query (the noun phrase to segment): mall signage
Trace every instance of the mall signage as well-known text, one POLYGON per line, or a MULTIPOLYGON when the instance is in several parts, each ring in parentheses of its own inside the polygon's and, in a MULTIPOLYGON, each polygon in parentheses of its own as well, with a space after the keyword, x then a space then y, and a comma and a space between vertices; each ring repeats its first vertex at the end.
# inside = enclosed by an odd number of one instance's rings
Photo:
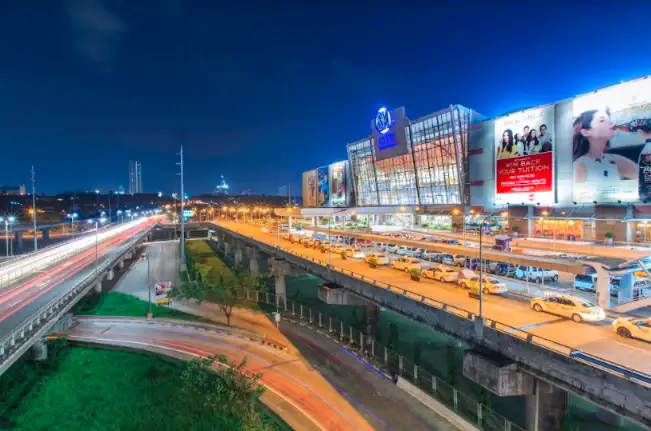
POLYGON ((554 104, 528 110, 495 119, 495 168, 496 186, 495 199, 496 203, 507 204, 535 203, 546 204, 554 203, 555 199, 554 190, 555 179, 554 166, 555 143, 553 135, 554 131, 554 104))
POLYGON ((405 128, 408 127, 408 121, 405 115, 405 111, 404 107, 397 108, 393 110, 382 107, 376 113, 371 122, 372 136, 374 144, 375 156, 375 160, 384 160, 409 153, 405 128))

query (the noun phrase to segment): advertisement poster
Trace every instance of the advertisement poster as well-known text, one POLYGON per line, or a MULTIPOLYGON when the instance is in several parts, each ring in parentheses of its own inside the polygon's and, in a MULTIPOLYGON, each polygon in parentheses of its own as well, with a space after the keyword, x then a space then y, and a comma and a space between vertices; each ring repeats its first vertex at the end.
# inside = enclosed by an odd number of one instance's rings
POLYGON ((575 98, 573 105, 572 158, 573 162, 573 200, 578 203, 616 203, 651 202, 651 79, 643 79, 624 83, 575 98))
POLYGON ((329 204, 329 195, 330 191, 329 182, 328 167, 321 167, 316 170, 317 174, 317 192, 316 207, 327 207, 329 204))
POLYGON ((495 120, 496 164, 496 203, 542 203, 549 204, 554 202, 554 155, 556 151, 556 143, 554 139, 554 106, 550 105, 509 115, 495 120))
POLYGON ((317 206, 317 174, 316 170, 311 170, 303 173, 302 188, 303 186, 303 206, 307 208, 313 208, 317 206))
POLYGON ((346 162, 344 161, 330 165, 330 184, 331 188, 330 195, 330 206, 335 207, 346 207, 346 162))

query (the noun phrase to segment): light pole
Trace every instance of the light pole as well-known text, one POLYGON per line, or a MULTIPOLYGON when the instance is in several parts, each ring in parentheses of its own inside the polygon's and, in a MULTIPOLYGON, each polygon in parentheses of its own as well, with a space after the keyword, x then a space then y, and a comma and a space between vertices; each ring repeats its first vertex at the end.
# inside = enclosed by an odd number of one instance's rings
POLYGON ((183 151, 183 147, 181 146, 179 155, 180 157, 180 163, 176 163, 180 166, 180 176, 181 208, 180 212, 181 228, 180 251, 180 261, 181 265, 185 265, 186 262, 185 257, 185 252, 184 245, 185 247, 184 224, 184 209, 185 205, 184 186, 184 172, 183 151))
POLYGON ((32 206, 33 216, 34 241, 34 251, 38 251, 37 232, 37 220, 36 208, 35 185, 35 171, 33 165, 31 170, 32 192, 32 200, 33 208, 32 206))
POLYGON ((147 319, 151 319, 153 315, 152 310, 151 286, 150 267, 150 257, 148 252, 147 255, 147 280, 148 298, 149 306, 147 315, 147 319))
POLYGON ((0 217, 0 222, 4 222, 5 228, 6 249, 6 257, 9 257, 9 237, 8 228, 10 220, 10 219, 14 217, 0 217))

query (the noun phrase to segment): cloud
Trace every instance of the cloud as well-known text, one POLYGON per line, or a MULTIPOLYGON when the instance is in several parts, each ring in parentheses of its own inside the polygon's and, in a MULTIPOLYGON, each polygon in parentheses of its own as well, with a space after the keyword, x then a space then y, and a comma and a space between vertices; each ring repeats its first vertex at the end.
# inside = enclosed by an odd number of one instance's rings
POLYGON ((104 0, 66 0, 65 8, 74 40, 75 49, 88 61, 97 65, 106 66, 111 64, 126 33, 127 25, 117 14, 109 10, 104 0))

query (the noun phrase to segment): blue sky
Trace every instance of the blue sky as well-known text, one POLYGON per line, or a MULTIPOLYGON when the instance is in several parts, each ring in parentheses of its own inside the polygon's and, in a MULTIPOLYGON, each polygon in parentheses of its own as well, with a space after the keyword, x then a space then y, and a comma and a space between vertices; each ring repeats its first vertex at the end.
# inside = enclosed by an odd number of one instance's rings
POLYGON ((210 192, 224 174, 234 189, 276 194, 279 186, 290 183, 297 190, 302 171, 346 158, 345 145, 370 134, 370 119, 379 106, 405 106, 410 119, 459 103, 491 117, 515 108, 551 102, 651 72, 648 50, 651 1, 537 2, 520 1, 390 2, 232 2, 157 0, 138 2, 122 0, 56 0, 0 2, 0 144, 4 152, 0 184, 28 183, 30 166, 35 164, 39 190, 49 193, 66 190, 111 189, 127 184, 129 158, 142 161, 144 190, 171 192, 177 180, 176 154, 183 143, 186 154, 186 186, 191 193, 210 192))

